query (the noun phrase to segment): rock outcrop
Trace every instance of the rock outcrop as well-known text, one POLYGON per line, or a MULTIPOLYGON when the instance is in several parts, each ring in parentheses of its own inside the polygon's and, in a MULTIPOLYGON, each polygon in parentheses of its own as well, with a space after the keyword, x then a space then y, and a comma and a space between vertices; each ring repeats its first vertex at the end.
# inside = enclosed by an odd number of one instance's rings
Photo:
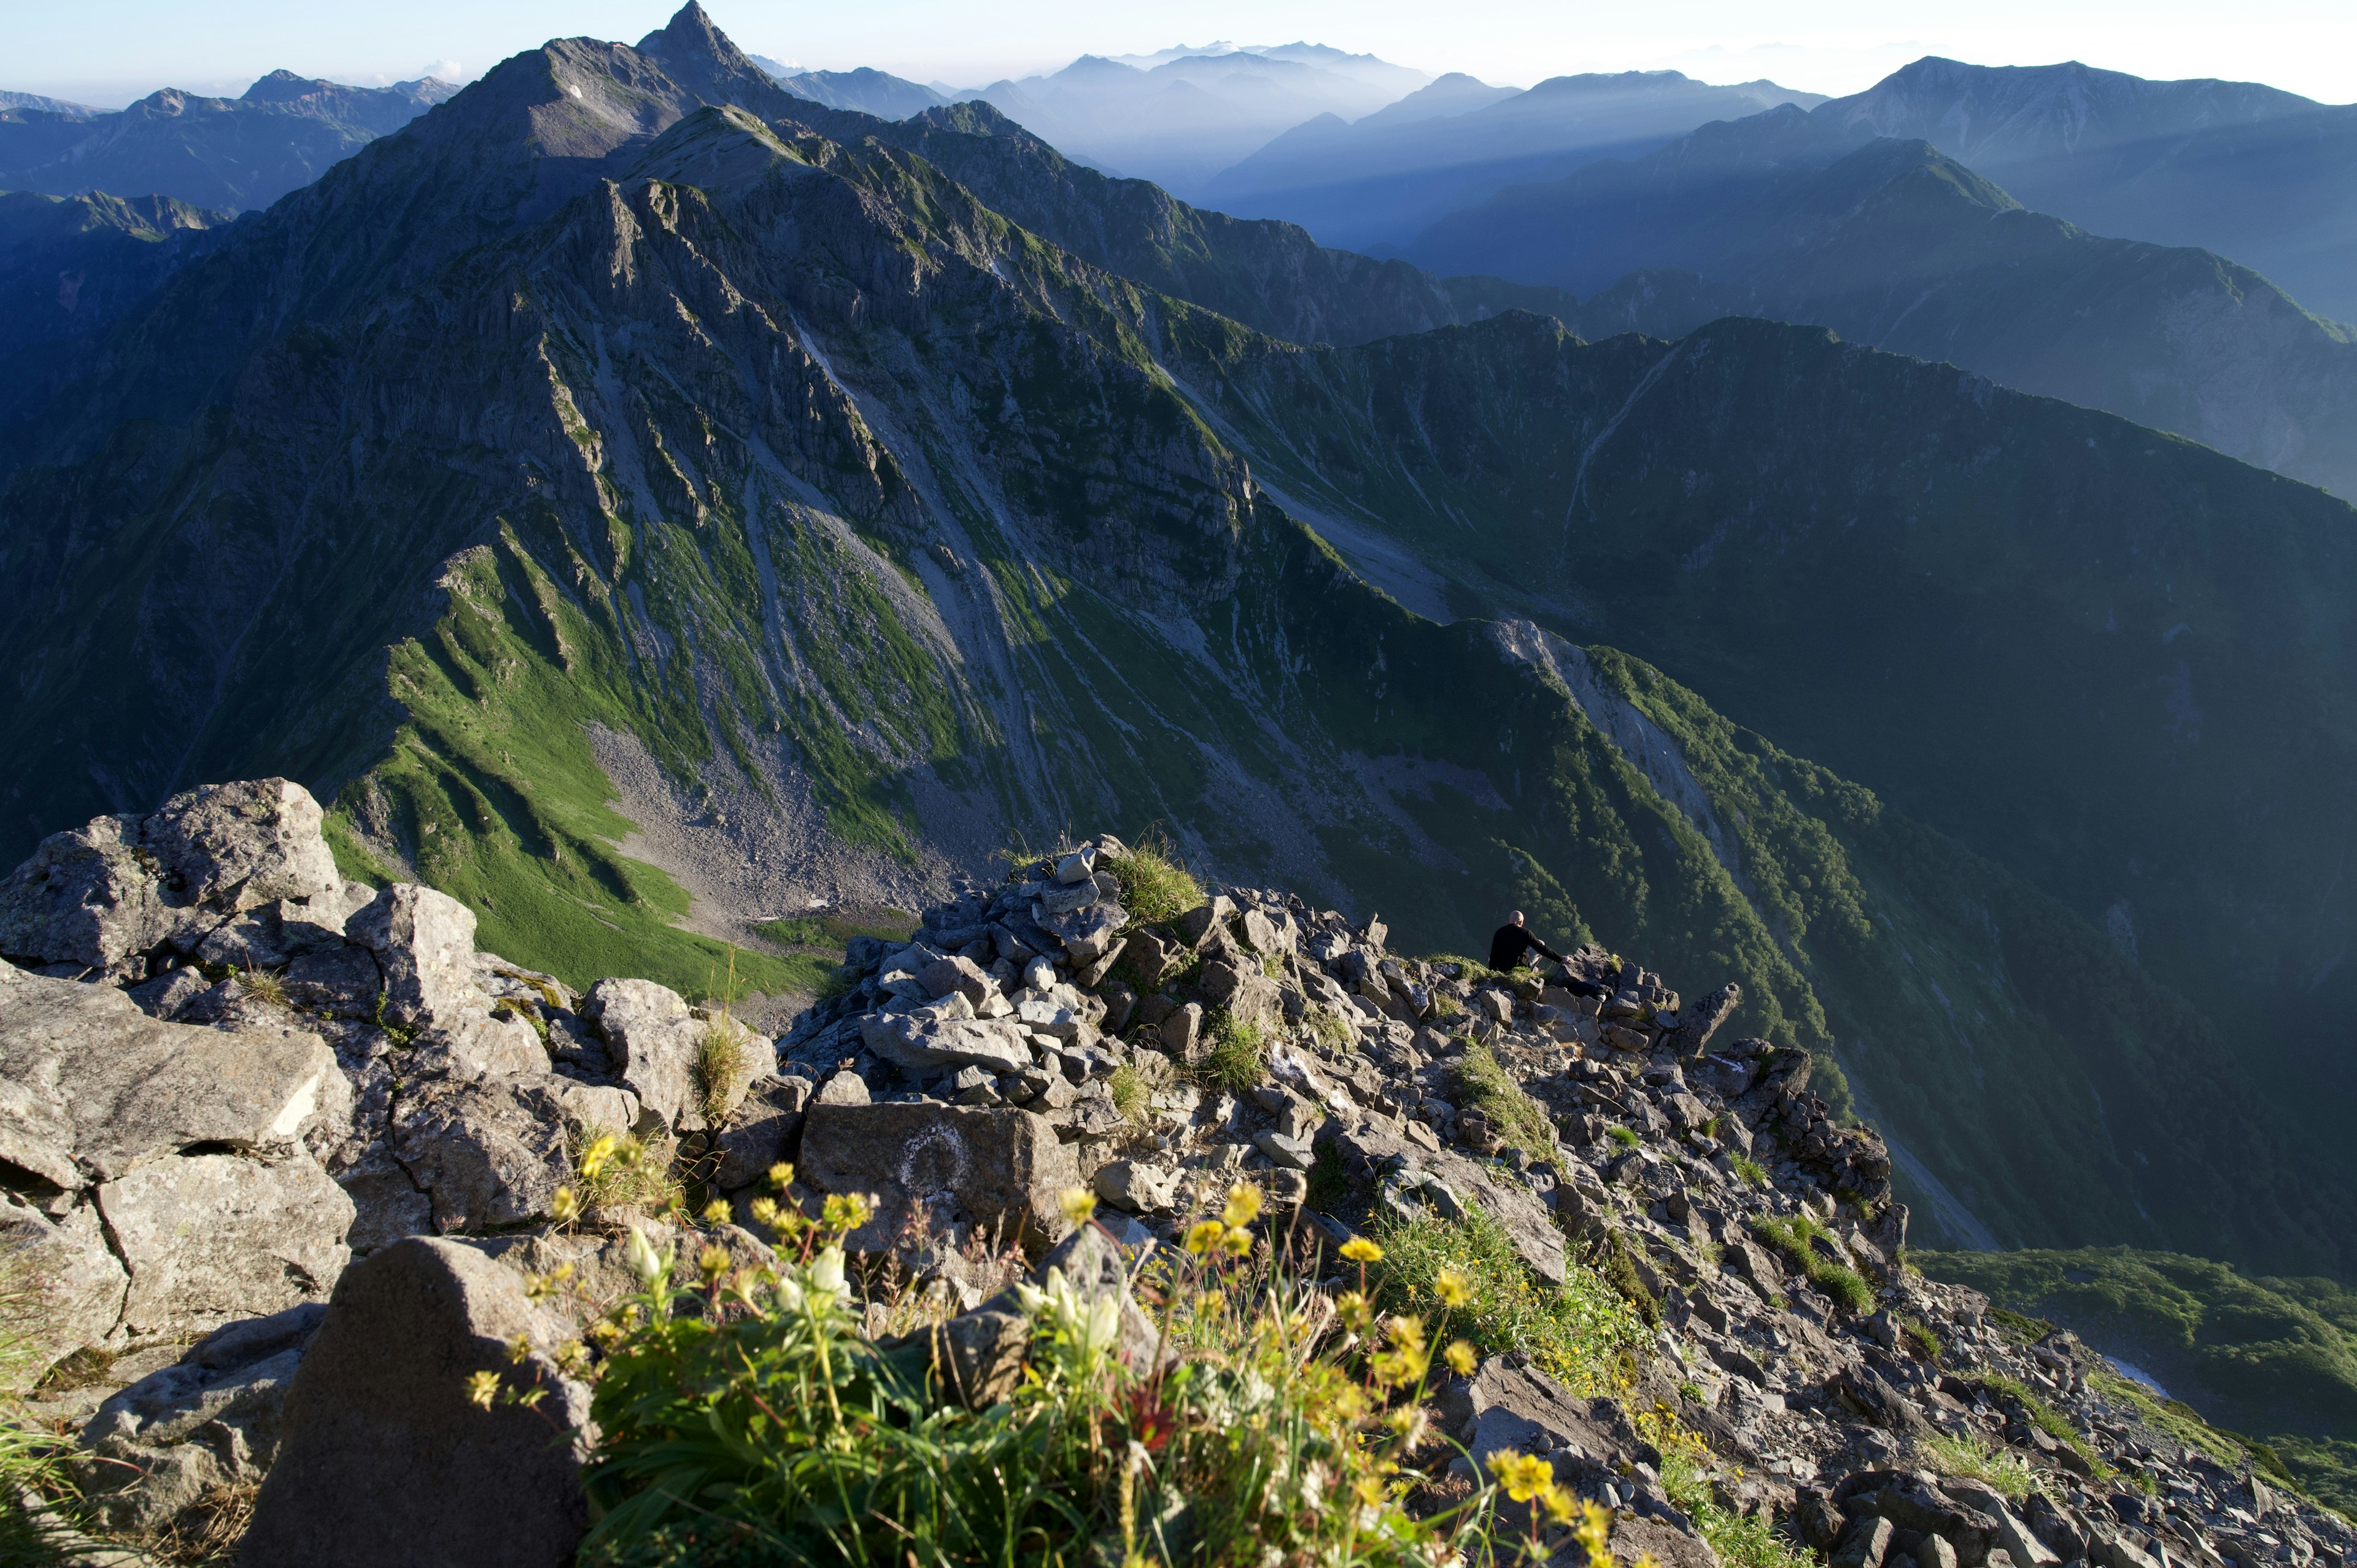
MULTIPOLYGON (((157 1532, 227 1488, 261 1482, 246 1563, 565 1563, 583 1532, 587 1390, 546 1352, 636 1285, 619 1233, 564 1224, 584 1145, 632 1131, 694 1206, 719 1197, 748 1225, 791 1164, 791 1203, 860 1194, 875 1206, 851 1247, 893 1258, 936 1319, 886 1348, 928 1358, 947 1397, 986 1405, 1021 1378, 1031 1332, 1001 1264, 1119 1296, 1123 1355, 1166 1353, 1130 1283, 1239 1179, 1264 1189, 1270 1234, 1310 1265, 1365 1226, 1427 1219, 1491 1230, 1541 1283, 1609 1280, 1654 1332, 1628 1400, 1579 1398, 1512 1355, 1440 1386, 1433 1412, 1472 1471, 1500 1449, 1544 1455, 1559 1482, 1612 1509, 1615 1551, 1682 1568, 1718 1565, 1632 1412, 1670 1412, 1723 1460, 1715 1509, 1764 1515, 1844 1568, 2337 1564, 2357 1545, 2345 1525, 2220 1466, 2089 1385, 2098 1359, 2065 1333, 2029 1345, 2002 1332, 1980 1296, 1911 1274, 1887 1150, 1811 1093, 1806 1054, 1726 1033, 1742 1000, 1731 984, 1688 1006, 1658 975, 1587 947, 1549 979, 1394 955, 1385 930, 1274 891, 1227 886, 1167 920, 1139 921, 1122 904, 1123 844, 1097 839, 930 909, 909 940, 855 940, 837 987, 773 1047, 643 979, 602 979, 586 995, 474 949, 472 915, 430 888, 339 884, 303 790, 277 779, 203 791, 54 839, 0 888, 0 1233, 48 1293, 41 1349, 116 1351, 119 1386, 49 1397, 52 1422, 81 1421, 95 1508, 116 1530, 157 1532), (1973 1449, 2010 1449, 2034 1477, 2023 1502, 1938 1466, 1973 1449), (472 1373, 542 1389, 537 1406, 468 1400, 472 1373), (2102 1478, 2130 1468, 2162 1484, 2131 1495, 2102 1478), (1094 1191, 1097 1218, 1074 1230, 1071 1191, 1094 1191)), ((757 1263, 769 1251, 748 1230, 720 1222, 694 1243, 757 1263)))

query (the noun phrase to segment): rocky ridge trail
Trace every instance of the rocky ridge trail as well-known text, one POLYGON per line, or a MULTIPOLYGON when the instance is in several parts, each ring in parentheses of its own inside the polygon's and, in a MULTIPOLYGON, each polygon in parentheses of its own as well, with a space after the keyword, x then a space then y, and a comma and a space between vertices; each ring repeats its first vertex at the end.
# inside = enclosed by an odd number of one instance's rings
MULTIPOLYGON (((1268 1193, 1261 1245, 1344 1280, 1334 1250, 1426 1219, 1497 1229, 1535 1282, 1609 1279, 1650 1334, 1606 1395, 1580 1398, 1514 1348, 1442 1385, 1428 1484, 1438 1497, 1501 1449, 1545 1455, 1560 1482, 1613 1509, 1615 1548, 1684 1568, 1715 1564, 1729 1521, 1759 1515, 1838 1568, 2344 1564, 2357 1542, 2344 1520, 2274 1489, 2222 1441, 2192 1449, 2088 1384, 2101 1360, 2069 1334, 2010 1337, 1982 1295, 1914 1274, 1881 1141, 1827 1115, 1803 1052, 1720 1037, 1735 987, 1687 999, 1644 968, 1591 946, 1573 952, 1558 983, 1389 952, 1386 929, 1268 889, 1200 889, 1109 836, 954 889, 907 943, 855 940, 834 990, 775 1045, 649 981, 609 977, 580 993, 474 950, 472 914, 431 889, 344 883, 301 787, 270 779, 211 787, 52 838, 1 886, 0 1157, 9 1239, 48 1291, 51 1374, 27 1401, 37 1421, 79 1437, 106 1529, 147 1539, 199 1516, 229 1487, 262 1485, 242 1561, 259 1565, 391 1561, 565 1563, 587 1524, 578 1477, 594 1447, 581 1364, 530 1351, 576 1441, 554 1444, 538 1414, 467 1400, 469 1371, 510 1371, 516 1340, 552 1345, 632 1287, 632 1226, 766 1262, 754 1202, 783 1163, 805 1208, 856 1192, 876 1204, 854 1248, 898 1265, 866 1306, 869 1335, 930 1353, 944 1396, 979 1402, 1022 1373, 1033 1330, 1006 1284, 1054 1266, 1122 1294, 1240 1179, 1268 1193), (594 1183, 597 1146, 633 1149, 656 1185, 634 1195, 594 1183), (1690 1437, 1707 1496, 1671 1478, 1663 1432, 1690 1437), (1085 1186, 1101 1207, 1076 1233, 1066 1196, 1085 1186)), ((1133 1303, 1123 1343, 1154 1354, 1133 1303)))

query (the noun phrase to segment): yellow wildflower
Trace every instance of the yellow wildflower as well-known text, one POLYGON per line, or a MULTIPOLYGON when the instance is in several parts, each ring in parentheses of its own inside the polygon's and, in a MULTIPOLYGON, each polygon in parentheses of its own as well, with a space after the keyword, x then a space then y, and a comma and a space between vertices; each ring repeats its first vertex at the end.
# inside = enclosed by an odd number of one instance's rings
POLYGON ((1258 1188, 1247 1183, 1237 1183, 1230 1188, 1222 1219, 1231 1228, 1249 1225, 1260 1214, 1263 1199, 1258 1188))
POLYGON ((482 1369, 470 1375, 467 1384, 468 1399, 473 1403, 485 1410, 490 1409, 500 1391, 500 1383, 498 1373, 482 1369))
POLYGON ((1454 1270, 1439 1271, 1435 1282, 1436 1294, 1442 1305, 1448 1308, 1461 1307, 1470 1303, 1472 1296, 1469 1283, 1463 1274, 1454 1270))
POLYGON ((1084 1188, 1074 1187, 1062 1190, 1060 1196, 1060 1205, 1066 1219, 1076 1227, 1084 1226, 1092 1219, 1097 1201, 1095 1196, 1084 1188))
POLYGON ((1459 1376, 1470 1377, 1477 1364, 1477 1354, 1467 1340, 1459 1339, 1450 1344, 1444 1352, 1445 1359, 1451 1369, 1459 1376))
POLYGON ((1548 1461, 1541 1456, 1524 1455, 1513 1449, 1503 1449, 1491 1455, 1487 1464, 1512 1502, 1528 1503, 1542 1492, 1554 1487, 1553 1469, 1548 1461))
POLYGON ((1354 1237, 1340 1248, 1340 1255, 1349 1261, 1361 1263, 1379 1262, 1383 1255, 1381 1246, 1363 1237, 1354 1237))
POLYGON ((1206 1219, 1192 1226, 1188 1232, 1185 1242, 1186 1250, 1194 1255, 1202 1256, 1214 1247, 1220 1245, 1226 1232, 1226 1227, 1217 1219, 1206 1219))
POLYGON ((772 1185, 781 1191, 791 1186, 795 1178, 795 1166, 789 1163, 778 1163, 770 1167, 767 1177, 772 1185))

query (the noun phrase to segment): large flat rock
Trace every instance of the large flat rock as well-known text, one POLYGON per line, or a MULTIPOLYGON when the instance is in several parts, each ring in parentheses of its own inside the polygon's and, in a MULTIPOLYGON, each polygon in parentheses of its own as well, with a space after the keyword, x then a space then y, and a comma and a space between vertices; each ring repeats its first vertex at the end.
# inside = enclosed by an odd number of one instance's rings
POLYGON ((201 1145, 242 1150, 290 1144, 325 1117, 349 1112, 349 1089, 330 1049, 317 1035, 290 1026, 227 1032, 152 1019, 115 988, 27 975, 0 990, 0 1153, 69 1189, 119 1177, 144 1165, 201 1145))

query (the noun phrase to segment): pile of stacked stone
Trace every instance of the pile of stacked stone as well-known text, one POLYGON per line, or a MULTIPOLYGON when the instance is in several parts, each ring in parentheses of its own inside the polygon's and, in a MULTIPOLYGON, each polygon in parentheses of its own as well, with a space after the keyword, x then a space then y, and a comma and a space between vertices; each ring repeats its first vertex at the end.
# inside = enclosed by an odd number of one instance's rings
MULTIPOLYGON (((1695 1568, 1715 1560, 1628 1411, 1665 1407, 1717 1455, 1717 1507, 1765 1514, 1841 1568, 2342 1566, 2357 1543, 2344 1522, 2175 1440, 2089 1383, 2102 1359, 2066 1333, 2029 1345, 2000 1331, 1983 1298, 1910 1273, 1886 1149, 1811 1093, 1806 1053, 1722 1034, 1742 1001, 1731 984, 1690 1004, 1641 967, 1584 947, 1550 981, 1391 954, 1385 929, 1275 891, 1227 886, 1169 919, 1142 923, 1122 906, 1126 846, 1103 837, 954 892, 907 941, 855 941, 834 988, 773 1045, 645 980, 607 978, 583 993, 475 949, 472 914, 430 888, 357 886, 338 876, 310 796, 276 779, 217 787, 52 838, 0 890, 0 1227, 45 1291, 42 1349, 82 1366, 36 1396, 45 1420, 80 1426, 114 1527, 156 1530, 228 1487, 266 1476, 243 1560, 261 1567, 365 1563, 389 1539, 447 1563, 566 1563, 586 1525, 581 1442, 553 1442, 550 1423, 585 1425, 587 1391, 542 1352, 634 1284, 619 1225, 559 1221, 556 1195, 596 1134, 630 1133, 746 1220, 776 1163, 797 1165, 796 1199, 857 1192, 876 1200, 856 1248, 898 1260, 902 1309, 870 1306, 871 1333, 906 1332, 912 1299, 949 1397, 986 1402, 1020 1376, 1031 1337, 1004 1284, 1053 1266, 1121 1297, 1129 1354, 1154 1353, 1129 1282, 1239 1178, 1265 1188, 1269 1241, 1314 1255, 1384 1221, 1488 1219, 1543 1282, 1596 1268, 1642 1311, 1655 1338, 1627 1401, 1577 1398, 1513 1356, 1446 1383, 1435 1405, 1462 1479, 1499 1448, 1546 1454, 1564 1483, 1613 1509, 1615 1550, 1695 1568), (2012 1450, 2036 1477, 2020 1500, 1940 1469, 1938 1437, 2012 1450), (476 1408, 463 1389, 474 1370, 542 1380, 554 1396, 542 1410, 476 1408), (1099 1217, 1076 1232, 1061 1198, 1092 1187, 1099 1217), (554 1300, 525 1285, 564 1265, 574 1286, 554 1300), (1830 1268, 1856 1275, 1867 1296, 1815 1283, 1830 1268)), ((747 1263, 768 1256, 749 1222, 705 1230, 747 1263)))

